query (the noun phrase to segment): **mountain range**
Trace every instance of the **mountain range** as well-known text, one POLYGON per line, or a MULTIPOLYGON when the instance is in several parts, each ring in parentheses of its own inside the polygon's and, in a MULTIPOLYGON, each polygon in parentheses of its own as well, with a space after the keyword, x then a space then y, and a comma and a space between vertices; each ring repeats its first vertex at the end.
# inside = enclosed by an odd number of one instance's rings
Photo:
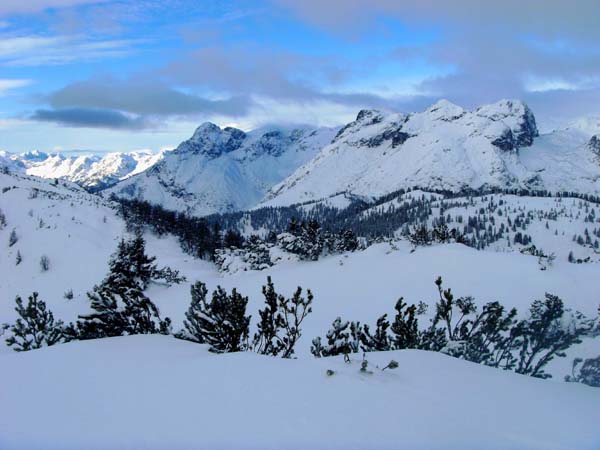
POLYGON ((73 182, 91 190, 99 190, 115 184, 129 177, 145 170, 162 159, 164 152, 156 154, 150 151, 143 151, 106 153, 101 156, 96 154, 66 155, 59 153, 50 154, 38 151, 34 151, 18 154, 0 152, 0 166, 5 166, 13 171, 44 178, 65 180, 73 182))
POLYGON ((31 175, 69 180, 89 189, 124 198, 144 200, 164 207, 198 216, 249 209, 262 206, 281 206, 324 199, 342 193, 369 199, 407 187, 455 192, 492 188, 600 193, 600 118, 583 118, 561 129, 540 133, 533 113, 526 104, 518 100, 505 100, 468 110, 442 99, 422 112, 408 113, 374 110, 361 110, 354 121, 340 128, 266 127, 247 132, 231 127, 222 128, 208 121, 198 127, 191 138, 181 143, 175 150, 156 154, 146 151, 77 156, 31 152, 18 155, 0 152, 0 165, 31 175))
POLYGON ((256 205, 272 186, 282 181, 300 166, 314 158, 322 148, 330 142, 339 130, 332 128, 296 128, 292 129, 280 128, 259 129, 248 133, 232 127, 221 128, 212 123, 205 123, 198 127, 192 137, 167 154, 149 169, 112 187, 104 192, 122 197, 142 199, 172 209, 198 215, 247 209, 256 205))
POLYGON ((589 135, 594 126, 575 126, 543 134, 539 133, 533 113, 522 101, 505 100, 468 111, 447 101, 440 101, 423 112, 411 114, 391 113, 374 110, 362 110, 355 121, 343 127, 331 143, 322 149, 318 156, 295 171, 292 175, 269 191, 262 205, 286 205, 325 198, 341 192, 367 197, 379 196, 399 189, 412 187, 457 192, 468 189, 500 188, 505 189, 525 189, 595 193, 600 192, 600 138, 589 135))

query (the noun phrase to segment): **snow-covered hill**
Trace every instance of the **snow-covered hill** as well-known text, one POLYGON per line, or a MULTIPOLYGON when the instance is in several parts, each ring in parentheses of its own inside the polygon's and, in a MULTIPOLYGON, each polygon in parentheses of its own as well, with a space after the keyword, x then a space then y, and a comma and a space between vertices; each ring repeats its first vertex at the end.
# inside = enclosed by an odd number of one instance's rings
POLYGON ((427 189, 448 190, 456 192, 466 188, 477 189, 494 187, 509 188, 547 189, 553 191, 600 192, 600 146, 598 138, 589 134, 595 128, 588 122, 539 136, 534 116, 527 106, 519 101, 504 100, 469 111, 444 100, 419 113, 406 114, 364 110, 359 113, 356 120, 342 128, 331 144, 327 146, 313 159, 269 191, 262 205, 286 205, 328 197, 336 193, 345 192, 368 197, 379 196, 402 188, 417 187, 427 189))
POLYGON ((6 166, 10 170, 49 179, 59 179, 73 182, 87 188, 98 189, 115 184, 120 181, 143 171, 162 159, 164 152, 155 154, 149 151, 119 152, 105 154, 101 156, 96 154, 69 156, 59 153, 49 154, 37 151, 32 151, 20 154, 12 154, 5 152, 0 153, 0 166, 6 166))
POLYGON ((17 354, 0 355, 0 394, 4 413, 0 418, 0 446, 4 449, 70 449, 225 449, 279 448, 283 449, 416 448, 473 449, 592 449, 600 446, 600 390, 585 386, 551 382, 529 378, 455 359, 438 353, 410 350, 366 354, 371 373, 360 373, 360 359, 345 365, 342 357, 302 360, 286 360, 245 353, 215 355, 204 346, 163 336, 132 336, 79 342, 17 354), (392 358, 400 364, 396 370, 380 371, 392 358))
POLYGON ((105 191, 106 195, 115 194, 120 197, 141 199, 161 205, 166 208, 201 215, 245 209, 253 206, 261 200, 269 188, 281 181, 301 165, 312 159, 322 147, 329 143, 338 129, 323 128, 315 129, 260 129, 247 133, 235 128, 228 127, 223 129, 212 123, 206 123, 198 127, 191 139, 184 142, 175 150, 165 155, 164 159, 149 169, 105 191))
MULTIPOLYGON (((524 313, 533 300, 551 292, 561 297, 567 306, 593 317, 598 309, 597 256, 589 264, 571 264, 565 259, 569 243, 575 250, 575 256, 582 257, 594 251, 572 242, 572 234, 582 234, 586 225, 592 233, 596 224, 583 222, 592 211, 566 200, 559 204, 549 199, 540 199, 529 206, 532 211, 557 210, 564 206, 566 215, 560 215, 545 228, 546 219, 532 220, 526 231, 545 252, 556 252, 558 257, 551 268, 541 271, 537 257, 514 252, 503 252, 502 240, 483 251, 457 244, 435 245, 414 251, 407 241, 376 244, 363 251, 325 257, 315 262, 286 261, 262 271, 221 273, 214 264, 196 259, 182 252, 173 236, 156 237, 147 233, 148 254, 157 256, 157 262, 181 271, 188 281, 171 287, 155 284, 149 288, 148 295, 158 306, 163 314, 172 318, 175 330, 179 329, 190 301, 189 285, 197 280, 205 282, 210 291, 220 285, 229 290, 235 287, 250 298, 248 310, 254 319, 263 302, 261 288, 268 275, 272 276, 278 290, 289 296, 298 285, 311 289, 315 295, 314 312, 306 320, 298 351, 299 355, 307 357, 311 339, 325 333, 336 316, 370 323, 385 312, 392 313, 395 300, 403 295, 409 303, 427 302, 432 308, 436 298, 433 281, 441 274, 447 286, 460 295, 472 295, 480 305, 495 299, 524 313)), ((91 310, 86 293, 106 275, 109 257, 115 250, 119 239, 126 234, 126 227, 109 203, 73 184, 57 183, 28 176, 0 174, 0 209, 7 220, 0 233, 0 323, 15 321, 14 301, 16 294, 25 298, 36 290, 58 318, 69 321, 91 310), (41 271, 40 260, 44 254, 50 259, 49 271, 41 271), (8 245, 13 229, 19 239, 15 244, 8 245), (64 298, 64 292, 73 290, 73 299, 64 298), (17 254, 21 254, 21 262, 17 265, 17 254)), ((492 201, 488 200, 463 206, 446 204, 446 213, 455 218, 462 213, 465 226, 469 216, 478 214, 489 223, 479 211, 492 201)), ((521 199, 502 199, 506 204, 496 210, 496 228, 507 219, 505 210, 513 220, 528 203, 521 199)), ((560 379, 568 372, 570 360, 554 374, 560 379)), ((432 214, 438 216, 438 210, 432 204, 432 214)), ((11 350, 1 344, 0 352, 11 350)), ((498 205, 502 198, 498 197, 493 202, 498 205)))

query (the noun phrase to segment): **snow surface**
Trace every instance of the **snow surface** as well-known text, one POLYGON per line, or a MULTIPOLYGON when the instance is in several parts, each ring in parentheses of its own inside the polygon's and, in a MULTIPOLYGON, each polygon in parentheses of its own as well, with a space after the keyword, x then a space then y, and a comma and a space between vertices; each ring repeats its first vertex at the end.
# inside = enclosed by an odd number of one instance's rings
POLYGON ((600 158, 586 145, 590 140, 589 127, 560 130, 538 137, 533 114, 522 102, 505 100, 469 111, 444 100, 419 113, 404 114, 375 111, 361 111, 356 120, 342 129, 339 135, 314 158, 268 192, 261 205, 270 206, 288 205, 327 198, 340 192, 348 192, 361 196, 379 196, 404 188, 418 188, 458 191, 465 188, 477 189, 490 187, 544 189, 556 192, 564 190, 600 194, 600 158))
POLYGON ((361 373, 358 358, 346 365, 341 357, 305 360, 285 360, 244 353, 217 355, 209 353, 205 346, 161 336, 134 336, 78 342, 23 353, 0 355, 0 397, 3 401, 0 416, 0 446, 4 449, 218 449, 315 449, 319 448, 340 449, 358 448, 395 449, 433 448, 456 449, 594 449, 600 447, 600 390, 581 385, 550 383, 458 360, 441 354, 412 350, 366 354, 372 374, 361 373), (380 371, 392 358, 400 364, 396 370, 380 371), (336 373, 327 377, 328 369, 336 373))

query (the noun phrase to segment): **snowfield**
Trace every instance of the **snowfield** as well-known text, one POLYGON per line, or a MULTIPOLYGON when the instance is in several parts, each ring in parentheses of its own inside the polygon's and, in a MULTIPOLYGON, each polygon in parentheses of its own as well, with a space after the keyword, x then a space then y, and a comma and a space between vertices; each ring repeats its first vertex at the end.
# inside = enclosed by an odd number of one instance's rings
POLYGON ((203 346, 162 336, 132 336, 94 341, 77 342, 18 354, 1 354, 0 391, 3 412, 0 416, 0 447, 4 449, 212 449, 413 449, 417 448, 470 449, 597 449, 600 445, 600 391, 586 386, 552 383, 508 373, 434 353, 410 350, 367 354, 371 374, 360 372, 360 360, 345 365, 341 357, 306 360, 284 360, 243 353, 214 355, 203 346), (382 372, 377 367, 384 367, 392 358, 399 363, 399 368, 382 372), (327 369, 335 372, 331 377, 326 374, 327 369))
MULTIPOLYGON (((173 331, 178 331, 190 302, 190 283, 203 280, 210 293, 219 285, 249 297, 247 313, 252 315, 251 334, 255 332, 259 309, 265 304, 261 289, 271 275, 277 291, 289 298, 298 285, 314 293, 313 311, 304 321, 294 360, 273 359, 248 352, 216 356, 204 346, 163 336, 134 336, 70 343, 17 354, 0 341, 0 449, 23 449, 281 449, 406 449, 423 448, 464 449, 600 449, 600 389, 562 382, 575 357, 596 357, 600 352, 600 340, 588 338, 546 366, 553 379, 540 380, 455 359, 442 354, 410 350, 367 354, 371 374, 360 372, 360 354, 354 354, 352 364, 345 364, 342 357, 315 359, 308 353, 313 338, 325 335, 335 317, 372 324, 384 313, 393 314, 394 303, 402 295, 408 303, 426 302, 430 308, 418 321, 425 327, 433 315, 437 293, 434 281, 439 275, 457 296, 473 296, 478 306, 496 300, 526 316, 530 303, 550 292, 563 298, 565 306, 594 318, 599 302, 597 256, 588 264, 571 264, 565 259, 573 234, 596 225, 583 221, 596 206, 569 199, 557 200, 503 196, 507 210, 543 211, 564 208, 565 212, 549 222, 533 220, 527 231, 537 243, 560 255, 551 267, 541 271, 537 258, 497 244, 481 252, 458 243, 415 248, 404 239, 375 244, 362 251, 327 256, 311 262, 288 258, 263 271, 220 272, 214 264, 185 255, 174 237, 146 234, 148 254, 157 256, 157 264, 179 270, 188 280, 180 285, 151 284, 146 294, 173 323, 173 331), (392 359, 399 363, 398 369, 381 371, 392 359)), ((25 298, 37 290, 56 318, 69 322, 91 311, 86 293, 107 274, 109 257, 128 230, 116 211, 118 206, 67 182, 56 183, 30 176, 0 174, 0 208, 7 222, 0 230, 0 324, 15 322, 15 295, 25 298), (40 270, 41 255, 49 257, 49 271, 40 270), (19 239, 10 247, 10 234, 14 229, 19 239), (72 288, 72 300, 63 295, 72 288)), ((450 214, 475 214, 486 202, 479 198, 472 204, 446 209, 450 214)), ((345 195, 331 202, 345 209, 345 195)), ((424 195, 413 191, 408 198, 424 195)))

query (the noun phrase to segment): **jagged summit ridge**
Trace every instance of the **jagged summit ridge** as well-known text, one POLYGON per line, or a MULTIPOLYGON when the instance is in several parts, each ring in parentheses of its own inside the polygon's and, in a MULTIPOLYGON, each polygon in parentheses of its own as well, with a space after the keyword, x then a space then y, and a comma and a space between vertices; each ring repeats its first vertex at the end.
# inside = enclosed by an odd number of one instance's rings
POLYGON ((589 137, 561 131, 551 135, 540 136, 534 114, 526 104, 519 100, 504 100, 469 111, 446 100, 441 100, 423 111, 409 114, 368 110, 359 111, 356 120, 342 127, 332 143, 324 148, 313 160, 301 167, 285 180, 271 189, 263 201, 262 205, 284 205, 325 198, 341 191, 363 196, 378 196, 403 188, 415 187, 455 191, 488 187, 509 188, 527 188, 600 192, 600 166, 590 149, 589 137))
POLYGON ((281 181, 294 170, 314 157, 320 149, 331 141, 338 129, 321 128, 317 129, 274 127, 258 129, 248 133, 233 127, 222 128, 208 121, 197 128, 191 138, 182 143, 161 161, 143 173, 122 182, 107 191, 107 195, 112 194, 126 198, 142 199, 172 209, 196 215, 204 215, 250 208, 261 200, 269 188, 281 181))

